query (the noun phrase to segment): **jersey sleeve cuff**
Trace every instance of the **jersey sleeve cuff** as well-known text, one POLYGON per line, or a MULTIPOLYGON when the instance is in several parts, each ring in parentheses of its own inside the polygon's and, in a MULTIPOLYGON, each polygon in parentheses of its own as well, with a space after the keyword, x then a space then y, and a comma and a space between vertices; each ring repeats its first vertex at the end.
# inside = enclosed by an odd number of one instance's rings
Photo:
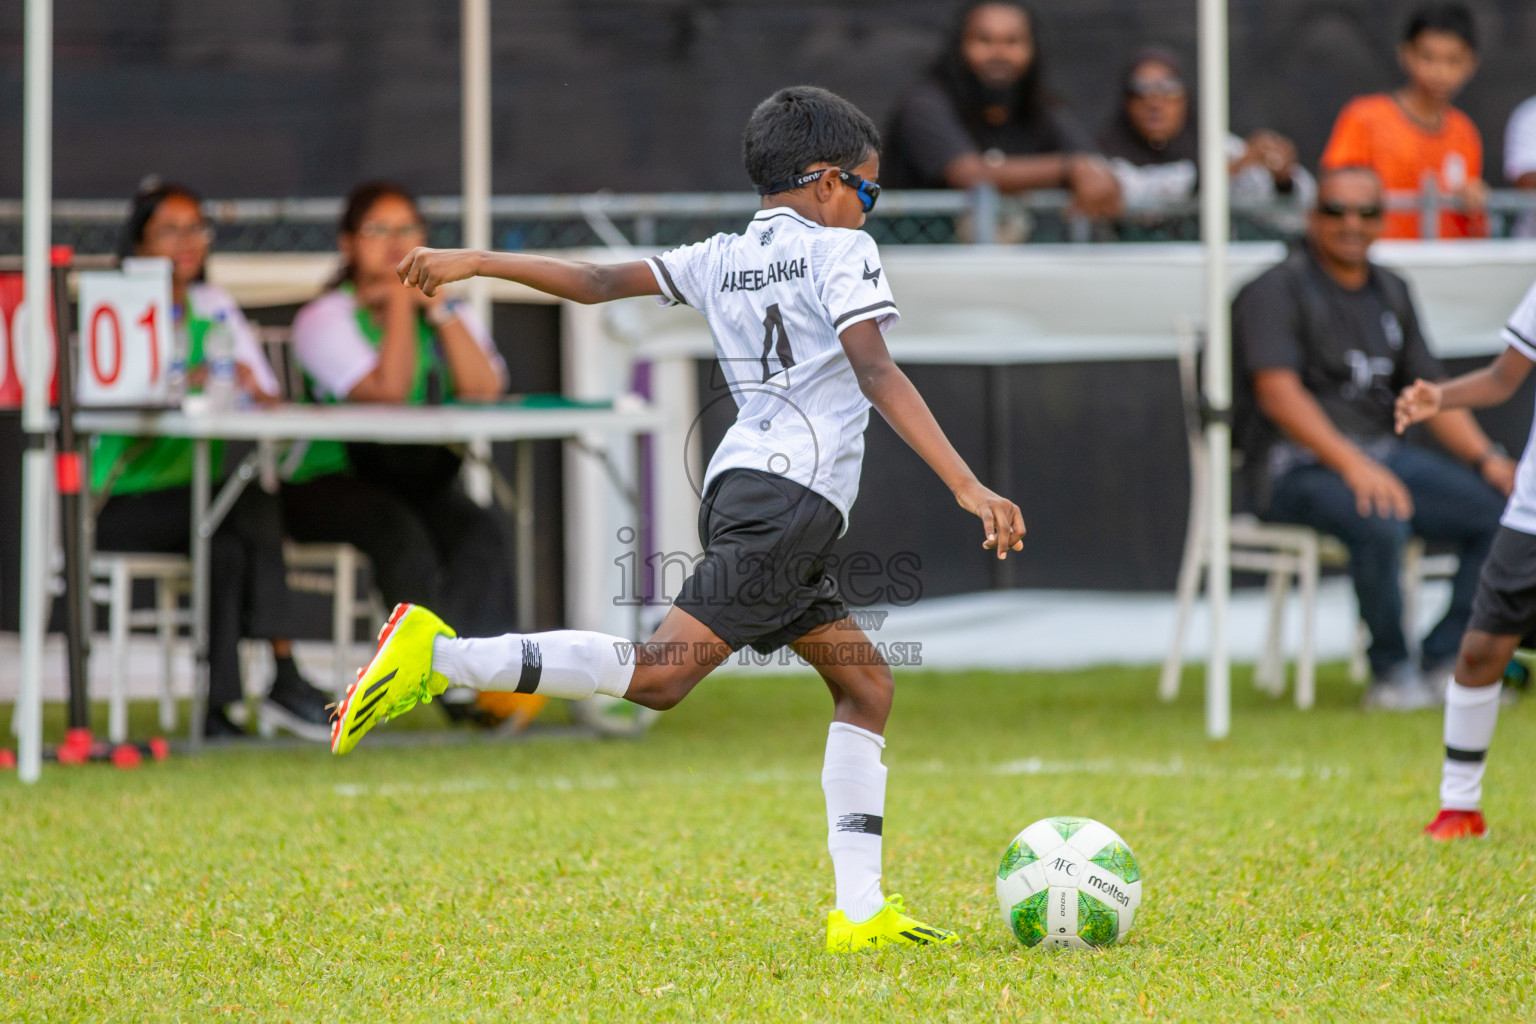
POLYGON ((849 310, 835 317, 832 322, 833 332, 839 332, 856 323, 871 319, 878 319, 883 332, 901 316, 893 300, 883 300, 870 305, 849 310))
POLYGON ((655 278, 661 293, 658 299, 660 305, 668 306, 673 305, 688 305, 687 301, 677 287, 668 269, 660 256, 647 257, 646 262, 655 278))
POLYGON ((1507 345, 1534 362, 1536 362, 1536 340, 1523 334, 1510 325, 1506 325, 1501 333, 1501 338, 1507 345))

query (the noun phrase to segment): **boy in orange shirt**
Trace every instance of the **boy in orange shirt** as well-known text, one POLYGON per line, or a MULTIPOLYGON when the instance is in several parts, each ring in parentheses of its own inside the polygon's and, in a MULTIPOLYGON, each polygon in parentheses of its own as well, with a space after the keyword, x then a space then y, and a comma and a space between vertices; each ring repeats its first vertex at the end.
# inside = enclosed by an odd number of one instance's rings
MULTIPOLYGON (((1408 81, 1394 92, 1357 97, 1342 109, 1320 163, 1326 169, 1363 164, 1375 170, 1389 192, 1420 192, 1427 174, 1433 176, 1439 190, 1460 199, 1464 210, 1441 213, 1438 235, 1443 238, 1479 237, 1488 234, 1483 210, 1489 188, 1483 180, 1482 138, 1472 120, 1450 103, 1477 70, 1478 58, 1472 14, 1463 3, 1442 3, 1420 8, 1411 18, 1397 54, 1408 81)), ((1421 238, 1419 211, 1408 209, 1388 212, 1382 238, 1421 238)))

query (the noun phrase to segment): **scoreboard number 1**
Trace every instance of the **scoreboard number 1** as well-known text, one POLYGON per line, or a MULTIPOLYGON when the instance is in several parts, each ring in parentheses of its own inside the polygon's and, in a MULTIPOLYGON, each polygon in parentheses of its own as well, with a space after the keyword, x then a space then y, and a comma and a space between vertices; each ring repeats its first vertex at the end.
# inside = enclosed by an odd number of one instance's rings
POLYGON ((165 404, 169 395, 163 355, 167 347, 170 316, 170 270, 168 260, 137 260, 126 263, 123 272, 83 272, 79 275, 80 327, 79 401, 82 406, 148 406, 165 404))

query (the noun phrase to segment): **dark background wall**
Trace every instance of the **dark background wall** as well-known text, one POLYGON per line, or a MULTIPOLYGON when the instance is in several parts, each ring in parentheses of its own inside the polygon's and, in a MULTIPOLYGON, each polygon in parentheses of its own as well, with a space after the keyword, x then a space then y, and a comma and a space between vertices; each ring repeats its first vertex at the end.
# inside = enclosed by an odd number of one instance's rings
MULTIPOLYGON (((441 0, 56 0, 57 193, 64 197, 123 197, 151 170, 188 180, 213 196, 336 195, 364 176, 394 175, 425 193, 454 193, 459 181, 458 1, 441 0)), ((493 0, 496 191, 734 189, 746 185, 737 160, 738 133, 753 104, 779 86, 808 80, 844 93, 881 121, 940 46, 954 4, 931 0, 493 0)), ((1294 137, 1308 163, 1316 160, 1338 108, 1351 96, 1397 83, 1393 48, 1412 2, 1401 0, 1231 0, 1234 127, 1274 127, 1294 137)), ((1050 78, 1084 121, 1096 128, 1112 106, 1118 69, 1137 45, 1170 43, 1194 61, 1196 0, 1038 0, 1050 78)), ((1472 0, 1484 42, 1484 67, 1461 101, 1485 134, 1491 178, 1498 183, 1504 121, 1516 103, 1536 91, 1536 5, 1527 0, 1472 0)), ((20 194, 22 4, 0 3, 0 196, 20 194)))
MULTIPOLYGON (((56 0, 56 192, 63 197, 123 197, 149 171, 186 179, 212 196, 337 195, 364 176, 394 175, 425 193, 452 193, 458 188, 458 0, 56 0)), ((779 85, 810 80, 843 92, 882 121, 940 46, 953 4, 921 0, 493 0, 496 191, 734 189, 746 185, 735 154, 739 130, 753 104, 779 85)), ((1160 364, 1023 368, 996 375, 966 367, 916 367, 911 370, 964 455, 1014 487, 1031 528, 1029 550, 1001 570, 975 558, 966 519, 876 416, 872 418, 862 498, 841 551, 920 555, 924 592, 933 595, 1004 585, 1047 587, 1170 587, 1182 540, 1187 478, 1172 369, 1160 364), (986 418, 1009 425, 1006 450, 987 440, 986 418)), ((1395 0, 1231 0, 1234 127, 1274 127, 1295 137, 1307 162, 1315 161, 1339 106, 1353 94, 1390 87, 1398 79, 1392 50, 1412 3, 1395 0)), ((1195 0, 1039 0, 1049 78, 1088 124, 1100 124, 1112 105, 1119 66, 1139 44, 1163 41, 1194 57, 1195 0)), ((1460 101, 1484 131, 1491 180, 1498 182, 1504 121, 1515 104, 1536 90, 1536 4, 1528 0, 1472 0, 1484 41, 1484 67, 1460 101)), ((0 3, 0 196, 20 195, 22 4, 0 3)), ((558 388, 558 353, 552 310, 498 309, 497 333, 524 391, 558 388)), ((19 443, 13 417, 0 416, 0 626, 13 621, 19 443)), ((546 531, 540 537, 540 623, 558 622, 561 599, 559 537, 546 531)), ((548 446, 540 455, 538 488, 543 531, 559 529, 559 456, 548 446)), ((1490 426, 1515 451, 1523 443, 1531 409, 1529 388, 1518 403, 1490 414, 1490 426)))

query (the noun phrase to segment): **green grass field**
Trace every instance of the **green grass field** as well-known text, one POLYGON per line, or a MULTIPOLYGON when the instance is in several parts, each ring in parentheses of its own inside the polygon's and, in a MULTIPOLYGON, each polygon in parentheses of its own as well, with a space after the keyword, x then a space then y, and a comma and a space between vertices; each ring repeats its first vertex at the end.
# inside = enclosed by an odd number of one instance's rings
MULTIPOLYGON (((1488 782, 1489 840, 1438 847, 1416 834, 1436 808, 1440 714, 1364 716, 1340 671, 1323 673, 1318 710, 1306 713, 1252 694, 1240 672, 1232 740, 1205 742, 1195 674, 1177 705, 1158 704, 1151 669, 1058 674, 901 674, 887 753, 886 883, 921 917, 963 931, 957 948, 833 957, 820 951, 832 890, 819 771, 829 705, 815 678, 713 678, 641 742, 572 740, 364 747, 342 760, 322 750, 219 751, 124 773, 105 767, 48 770, 36 788, 0 779, 4 900, 0 902, 0 1020, 474 1020, 992 1021, 1210 1020, 1536 1020, 1532 888, 1536 819, 1527 754, 1536 742, 1536 707, 1503 713, 1488 782), (1145 877, 1143 910, 1126 945, 1089 954, 1022 949, 1003 925, 993 893, 995 867, 1013 833, 1037 817, 1065 813, 1098 817, 1122 833, 1136 851, 1145 877)), ((436 723, 432 708, 396 725, 436 723)))

